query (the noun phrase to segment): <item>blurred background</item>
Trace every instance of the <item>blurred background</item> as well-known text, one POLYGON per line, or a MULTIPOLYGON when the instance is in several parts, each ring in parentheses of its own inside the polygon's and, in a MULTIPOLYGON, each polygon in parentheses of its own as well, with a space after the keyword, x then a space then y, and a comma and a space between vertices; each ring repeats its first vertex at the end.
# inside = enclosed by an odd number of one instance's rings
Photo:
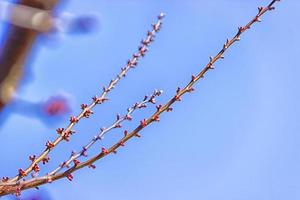
MULTIPOLYGON (((300 41, 299 0, 290 0, 277 3, 275 11, 263 16, 263 22, 254 26, 225 55, 225 60, 216 64, 216 70, 210 72, 195 88, 195 93, 185 96, 181 102, 173 106, 174 112, 161 115, 161 122, 150 126, 141 132, 142 138, 132 140, 115 155, 109 156, 96 163, 97 170, 84 169, 74 174, 73 182, 64 179, 42 187, 40 191, 32 190, 23 192, 21 199, 59 200, 64 199, 129 199, 136 200, 165 199, 180 200, 184 199, 229 200, 279 200, 300 198, 300 148, 299 123, 300 107, 299 76, 300 72, 298 58, 300 41)), ((56 138, 55 128, 65 126, 70 114, 77 114, 81 103, 90 102, 92 96, 101 92, 102 86, 107 84, 117 74, 137 48, 140 41, 161 11, 167 14, 162 28, 146 57, 141 60, 137 68, 130 72, 108 96, 110 101, 96 108, 91 119, 82 121, 76 128, 77 133, 69 144, 62 144, 52 152, 50 164, 42 167, 41 174, 45 173, 67 158, 72 150, 80 149, 100 128, 113 122, 117 113, 125 113, 128 107, 156 89, 162 89, 165 93, 156 101, 163 103, 173 96, 178 86, 184 86, 190 79, 191 75, 200 71, 210 56, 218 52, 225 40, 236 33, 237 27, 244 24, 257 14, 257 7, 269 4, 270 0, 214 0, 210 1, 196 0, 168 0, 164 1, 152 0, 86 0, 50 1, 49 9, 57 3, 51 23, 39 23, 41 16, 47 19, 47 15, 40 15, 34 22, 27 24, 26 18, 10 20, 11 1, 0 0, 0 55, 8 51, 5 45, 13 30, 11 23, 16 27, 25 26, 25 32, 21 33, 34 45, 29 49, 25 59, 18 64, 9 84, 10 89, 0 94, 6 97, 0 113, 0 159, 0 176, 15 176, 18 168, 24 168, 29 164, 28 155, 40 153, 46 141, 56 138), (40 34, 32 31, 28 33, 28 29, 38 30, 40 34)), ((154 107, 135 114, 132 122, 124 124, 125 129, 131 130, 154 111, 154 107)), ((108 146, 121 137, 123 131, 119 130, 109 134, 101 144, 97 144, 90 154, 98 152, 102 146, 108 146)), ((18 59, 20 51, 27 43, 12 46, 11 60, 18 59)), ((0 79, 7 73, 7 61, 0 56, 1 70, 0 79)), ((3 199, 14 199, 14 197, 4 197, 3 199)), ((31 9, 29 13, 39 11, 31 9)))

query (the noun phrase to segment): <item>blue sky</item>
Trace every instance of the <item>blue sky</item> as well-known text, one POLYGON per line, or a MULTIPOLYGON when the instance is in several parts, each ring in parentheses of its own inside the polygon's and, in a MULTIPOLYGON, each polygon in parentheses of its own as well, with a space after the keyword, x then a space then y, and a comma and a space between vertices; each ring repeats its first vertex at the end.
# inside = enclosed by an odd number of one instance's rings
MULTIPOLYGON (((179 200, 183 199, 230 200, 279 200, 300 198, 299 170, 300 166, 300 142, 298 117, 300 113, 299 70, 298 58, 300 42, 299 1, 293 0, 285 0, 276 5, 276 10, 264 16, 262 23, 256 25, 245 34, 240 42, 232 47, 225 56, 225 60, 216 64, 216 70, 212 71, 195 87, 196 91, 174 106, 174 112, 165 114, 161 118, 161 122, 142 130, 142 139, 134 139, 116 154, 97 162, 97 170, 84 169, 75 174, 73 183, 63 180, 43 187, 52 199, 144 199, 166 199, 179 200)), ((43 171, 51 169, 67 157, 72 149, 78 149, 103 126, 113 122, 116 113, 124 113, 129 106, 157 88, 164 90, 164 94, 156 101, 163 103, 173 96, 177 87, 186 85, 192 75, 200 71, 210 56, 216 54, 226 39, 236 33, 237 27, 244 24, 257 13, 257 6, 269 4, 267 0, 260 1, 220 0, 204 1, 200 0, 172 1, 144 0, 86 1, 73 0, 58 9, 80 15, 89 12, 99 13, 100 29, 88 35, 68 35, 51 43, 41 38, 34 58, 28 62, 30 80, 23 84, 17 94, 29 101, 40 101, 52 95, 63 93, 69 96, 74 113, 78 112, 80 103, 87 102, 110 81, 136 50, 139 42, 161 11, 167 14, 163 28, 152 45, 149 52, 136 69, 130 72, 127 76, 109 96, 110 101, 95 109, 95 115, 89 120, 85 120, 76 127, 78 133, 68 145, 64 144, 58 147, 51 156, 51 162, 43 171)), ((28 155, 40 152, 47 140, 55 138, 55 128, 66 125, 67 117, 53 126, 49 126, 39 120, 12 112, 0 126, 1 142, 1 175, 15 175, 17 169, 26 167, 28 155)), ((134 128, 140 120, 146 117, 156 109, 150 109, 137 113, 133 122, 125 125, 129 130, 134 128)), ((121 131, 115 131, 92 151, 97 152, 102 145, 106 146, 113 143, 121 135, 121 131)))

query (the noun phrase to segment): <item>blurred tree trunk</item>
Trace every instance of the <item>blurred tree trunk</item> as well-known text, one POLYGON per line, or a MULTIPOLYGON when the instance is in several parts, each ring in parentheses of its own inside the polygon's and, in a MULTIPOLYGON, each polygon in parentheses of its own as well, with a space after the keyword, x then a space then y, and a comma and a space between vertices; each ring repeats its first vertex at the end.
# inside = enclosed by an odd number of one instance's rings
MULTIPOLYGON (((34 30, 27 28, 23 28, 19 26, 11 24, 8 29, 8 32, 3 45, 0 51, 0 112, 6 104, 11 100, 18 86, 20 80, 23 74, 24 64, 30 52, 38 34, 38 32, 34 30)), ((60 0, 19 0, 18 4, 40 9, 47 10, 51 12, 54 7, 58 2, 60 0)), ((13 12, 14 10, 12 8, 11 18, 20 17, 23 16, 16 16, 19 14, 13 12)))

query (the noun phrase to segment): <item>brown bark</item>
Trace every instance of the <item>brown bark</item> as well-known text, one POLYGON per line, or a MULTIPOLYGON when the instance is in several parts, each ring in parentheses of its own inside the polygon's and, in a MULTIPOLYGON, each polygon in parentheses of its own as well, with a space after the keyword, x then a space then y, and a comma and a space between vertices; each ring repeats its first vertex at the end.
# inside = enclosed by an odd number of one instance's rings
MULTIPOLYGON (((20 27, 14 25, 10 25, 7 36, 3 45, 0 51, 0 112, 6 104, 11 100, 12 96, 17 88, 20 80, 23 74, 23 67, 26 60, 30 52, 38 34, 39 33, 33 30, 20 27)), ((29 6, 36 8, 43 9, 51 11, 58 2, 58 0, 20 0, 18 4, 29 6)))

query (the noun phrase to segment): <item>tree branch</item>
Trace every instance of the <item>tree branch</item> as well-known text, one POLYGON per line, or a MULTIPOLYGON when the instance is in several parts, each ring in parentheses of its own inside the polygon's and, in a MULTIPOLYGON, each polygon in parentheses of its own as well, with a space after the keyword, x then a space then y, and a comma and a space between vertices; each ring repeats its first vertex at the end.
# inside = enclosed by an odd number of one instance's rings
POLYGON ((172 111, 171 105, 181 100, 181 97, 185 94, 193 91, 192 86, 205 76, 205 74, 210 70, 214 69, 213 65, 219 60, 224 58, 224 53, 235 43, 240 40, 240 36, 247 30, 255 23, 261 21, 260 17, 268 11, 270 11, 274 9, 273 5, 280 0, 273 0, 267 7, 258 7, 258 14, 248 23, 244 26, 238 28, 238 32, 230 39, 227 39, 223 47, 214 57, 210 57, 209 61, 201 71, 195 76, 193 75, 190 81, 186 85, 183 89, 178 88, 174 97, 171 98, 168 102, 163 105, 157 105, 157 111, 148 118, 141 121, 139 125, 135 129, 129 133, 125 131, 124 137, 117 142, 108 149, 103 149, 100 153, 86 161, 81 163, 74 164, 74 166, 67 170, 61 173, 56 174, 52 176, 48 177, 37 178, 25 181, 16 182, 16 183, 9 182, 0 184, 0 196, 2 196, 11 193, 15 193, 27 189, 37 187, 44 184, 63 178, 67 178, 71 179, 70 174, 84 167, 89 166, 98 160, 106 156, 116 152, 117 149, 121 147, 130 139, 134 137, 140 137, 139 132, 149 125, 154 122, 158 122, 161 114, 165 112, 172 111))
POLYGON ((99 98, 95 96, 92 101, 89 105, 83 104, 81 106, 82 111, 76 116, 70 116, 70 122, 66 128, 57 128, 58 137, 53 141, 47 141, 45 149, 39 156, 32 156, 36 159, 32 159, 32 162, 25 170, 21 169, 18 170, 18 175, 17 175, 7 181, 13 183, 27 176, 31 172, 35 169, 40 162, 47 163, 49 160, 48 154, 61 142, 67 139, 74 133, 73 128, 81 119, 89 117, 93 113, 92 110, 96 105, 104 103, 107 99, 106 97, 108 93, 114 89, 117 84, 122 78, 126 76, 127 72, 131 69, 135 68, 137 66, 139 59, 145 56, 145 55, 148 50, 149 45, 153 42, 156 34, 160 29, 162 25, 162 19, 164 18, 164 14, 160 14, 156 23, 153 24, 152 31, 147 32, 147 36, 143 41, 142 39, 141 45, 138 52, 134 54, 130 60, 129 60, 124 68, 121 68, 121 72, 113 79, 110 82, 107 87, 103 87, 102 93, 99 98))

